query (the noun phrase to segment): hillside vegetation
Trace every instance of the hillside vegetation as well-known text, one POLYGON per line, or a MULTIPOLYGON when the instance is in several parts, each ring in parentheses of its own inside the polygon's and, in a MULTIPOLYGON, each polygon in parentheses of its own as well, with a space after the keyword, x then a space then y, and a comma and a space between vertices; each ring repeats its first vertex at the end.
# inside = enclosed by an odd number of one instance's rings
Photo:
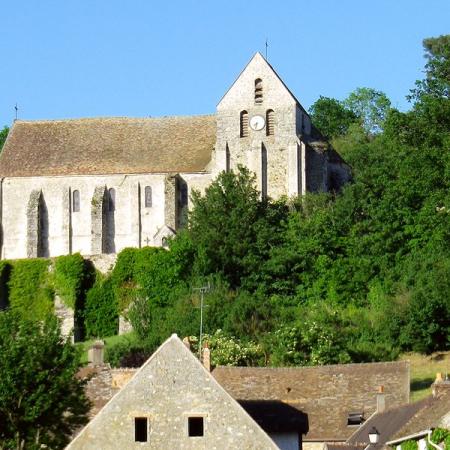
MULTIPOLYGON (((87 337, 106 336, 116 332, 118 315, 126 315, 132 323, 137 337, 116 348, 115 361, 119 364, 122 356, 137 364, 171 333, 198 336, 200 319, 200 287, 205 286, 204 329, 216 363, 288 365, 357 362, 396 359, 401 352, 431 353, 450 349, 450 35, 424 40, 427 61, 425 79, 417 82, 411 93, 411 110, 404 113, 393 109, 384 93, 368 88, 359 88, 344 101, 321 97, 311 109, 312 119, 352 168, 353 180, 338 193, 310 194, 298 199, 262 200, 254 185, 254 176, 245 169, 220 175, 207 189, 204 196, 194 193, 187 227, 169 242, 169 250, 158 248, 127 249, 120 253, 114 270, 107 277, 96 274, 75 255, 59 258, 51 281, 38 278, 46 271, 43 262, 35 270, 42 309, 48 306, 49 289, 57 290, 68 304, 76 308, 77 321, 87 337)), ((26 286, 33 285, 29 276, 24 276, 25 263, 14 263, 2 282, 10 291, 11 304, 26 312, 31 298, 26 286)))

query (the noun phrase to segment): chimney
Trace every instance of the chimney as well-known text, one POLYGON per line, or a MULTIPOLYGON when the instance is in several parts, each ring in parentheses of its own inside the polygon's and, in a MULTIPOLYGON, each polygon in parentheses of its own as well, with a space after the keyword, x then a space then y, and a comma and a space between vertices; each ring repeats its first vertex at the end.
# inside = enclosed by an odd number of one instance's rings
POLYGON ((205 343, 202 354, 202 361, 204 366, 209 373, 211 370, 210 354, 210 350, 207 343, 205 343))
POLYGON ((190 350, 191 347, 189 337, 187 336, 183 338, 183 342, 186 347, 190 350))
POLYGON ((377 413, 381 413, 385 411, 386 408, 385 401, 384 386, 380 385, 382 386, 379 386, 378 391, 376 398, 376 411, 377 413))
POLYGON ((447 376, 444 378, 442 373, 438 372, 436 375, 436 378, 434 382, 431 387, 432 387, 432 393, 433 397, 436 397, 442 394, 442 393, 450 391, 450 380, 448 380, 447 376))
POLYGON ((89 363, 93 366, 102 366, 104 363, 104 345, 105 347, 104 341, 101 340, 97 340, 88 351, 88 359, 89 363))

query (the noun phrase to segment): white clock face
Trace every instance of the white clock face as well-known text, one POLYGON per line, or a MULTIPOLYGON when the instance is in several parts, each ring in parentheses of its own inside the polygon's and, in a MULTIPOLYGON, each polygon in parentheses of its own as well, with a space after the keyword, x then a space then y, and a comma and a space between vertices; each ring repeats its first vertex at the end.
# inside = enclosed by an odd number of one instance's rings
POLYGON ((265 118, 259 115, 254 115, 250 120, 250 126, 253 130, 258 131, 263 129, 265 125, 265 118))

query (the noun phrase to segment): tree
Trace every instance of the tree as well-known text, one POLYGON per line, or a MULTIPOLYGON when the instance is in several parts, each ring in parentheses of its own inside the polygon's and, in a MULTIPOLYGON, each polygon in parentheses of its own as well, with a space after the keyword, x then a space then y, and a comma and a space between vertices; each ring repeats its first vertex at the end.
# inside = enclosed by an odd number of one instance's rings
POLYGON ((0 386, 0 448, 14 449, 62 448, 69 442, 72 432, 87 421, 86 415, 89 409, 89 403, 84 394, 82 382, 74 376, 79 368, 79 354, 69 340, 65 340, 61 337, 59 323, 55 317, 48 317, 42 322, 22 319, 13 309, 0 312, 0 371, 1 375, 0 386))
POLYGON ((326 97, 320 96, 318 100, 313 104, 309 110, 314 125, 328 138, 332 138, 344 135, 346 134, 350 125, 358 120, 355 113, 344 106, 343 103, 335 99, 326 97))
POLYGON ((388 112, 391 106, 390 100, 388 98, 383 92, 370 88, 362 87, 364 88, 358 88, 354 91, 344 100, 343 105, 358 117, 363 127, 367 133, 375 134, 381 132, 388 112))
POLYGON ((196 270, 199 275, 208 275, 214 273, 221 273, 232 289, 240 286, 245 279, 251 283, 253 289, 258 282, 257 276, 263 263, 266 259, 270 248, 279 238, 282 217, 287 213, 287 206, 260 200, 260 194, 255 186, 255 175, 245 168, 241 166, 237 173, 231 172, 222 172, 218 177, 206 190, 203 197, 197 191, 192 194, 193 209, 189 217, 189 234, 196 252, 195 260, 196 270))
POLYGON ((5 127, 0 131, 0 151, 1 151, 5 142, 9 132, 9 128, 7 126, 3 126, 5 127))

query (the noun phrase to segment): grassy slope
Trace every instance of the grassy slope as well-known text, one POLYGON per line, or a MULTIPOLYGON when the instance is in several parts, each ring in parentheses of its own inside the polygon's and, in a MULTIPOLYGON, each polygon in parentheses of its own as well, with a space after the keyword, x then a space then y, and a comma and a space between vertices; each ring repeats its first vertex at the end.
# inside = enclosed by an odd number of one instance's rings
POLYGON ((413 353, 405 354, 401 356, 400 360, 409 360, 411 365, 411 401, 417 401, 432 393, 430 387, 433 382, 434 382, 437 372, 450 375, 450 352, 438 352, 431 355, 424 355, 413 353))

